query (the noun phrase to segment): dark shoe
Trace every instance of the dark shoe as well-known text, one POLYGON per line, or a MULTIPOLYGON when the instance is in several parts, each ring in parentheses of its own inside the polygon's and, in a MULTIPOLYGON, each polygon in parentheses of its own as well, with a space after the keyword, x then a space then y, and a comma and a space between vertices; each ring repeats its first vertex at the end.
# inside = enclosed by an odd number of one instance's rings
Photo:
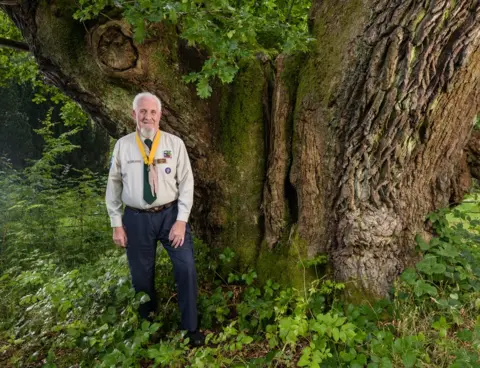
POLYGON ((200 331, 196 330, 197 331, 189 331, 185 336, 185 338, 189 338, 189 345, 192 347, 200 347, 204 345, 205 343, 205 336, 200 331))

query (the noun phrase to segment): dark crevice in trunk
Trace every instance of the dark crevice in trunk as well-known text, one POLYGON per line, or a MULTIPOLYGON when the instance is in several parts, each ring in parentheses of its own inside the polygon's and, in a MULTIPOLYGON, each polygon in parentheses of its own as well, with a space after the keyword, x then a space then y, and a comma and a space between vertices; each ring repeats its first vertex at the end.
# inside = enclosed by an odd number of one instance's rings
MULTIPOLYGON (((299 213, 298 196, 295 188, 292 184, 289 179, 289 175, 288 174, 285 180, 285 194, 286 200, 288 207, 288 212, 290 219, 290 224, 298 223, 299 217, 299 213)), ((290 172, 291 167, 289 167, 288 172, 290 172)))

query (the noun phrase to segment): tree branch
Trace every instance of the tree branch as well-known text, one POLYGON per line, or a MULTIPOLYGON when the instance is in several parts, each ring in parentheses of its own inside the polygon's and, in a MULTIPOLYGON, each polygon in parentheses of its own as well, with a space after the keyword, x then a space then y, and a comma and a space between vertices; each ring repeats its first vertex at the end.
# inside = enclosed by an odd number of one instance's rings
POLYGON ((0 3, 0 5, 13 6, 18 5, 18 0, 1 0, 0 3))
POLYGON ((0 47, 5 47, 15 49, 21 51, 30 51, 28 44, 21 42, 8 39, 0 37, 0 47))

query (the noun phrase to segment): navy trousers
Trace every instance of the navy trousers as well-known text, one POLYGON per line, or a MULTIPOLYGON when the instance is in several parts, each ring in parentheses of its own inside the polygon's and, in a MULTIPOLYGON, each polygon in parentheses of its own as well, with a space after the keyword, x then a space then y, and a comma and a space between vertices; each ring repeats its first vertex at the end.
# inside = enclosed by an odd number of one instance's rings
POLYGON ((139 306, 139 313, 143 318, 148 319, 151 312, 155 312, 157 304, 154 281, 155 277, 155 265, 157 240, 161 243, 166 250, 173 264, 174 274, 177 287, 178 301, 181 314, 181 328, 190 331, 197 330, 197 278, 193 253, 193 241, 189 225, 187 223, 184 243, 182 247, 173 248, 168 237, 171 229, 176 220, 178 209, 176 204, 158 213, 140 212, 127 207, 124 214, 123 221, 127 235, 127 256, 134 288, 138 292, 146 292, 150 297, 150 301, 139 306))

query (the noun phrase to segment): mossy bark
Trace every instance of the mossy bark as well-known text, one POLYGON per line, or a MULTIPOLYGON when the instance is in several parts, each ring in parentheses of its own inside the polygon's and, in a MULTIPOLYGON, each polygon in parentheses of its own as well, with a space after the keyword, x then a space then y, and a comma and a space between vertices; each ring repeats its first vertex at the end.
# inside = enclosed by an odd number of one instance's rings
POLYGON ((263 97, 268 76, 265 75, 264 69, 259 60, 253 60, 243 65, 231 88, 224 94, 221 103, 221 125, 219 134, 221 138, 221 148, 226 165, 225 175, 226 179, 224 190, 225 195, 220 210, 224 215, 223 229, 221 237, 221 243, 234 249, 239 256, 240 264, 249 265, 255 265, 258 247, 262 239, 262 221, 260 208, 262 204, 262 191, 265 174, 265 163, 263 97))
POLYGON ((164 102, 163 129, 181 137, 186 143, 193 165, 196 182, 195 204, 192 219, 197 234, 215 246, 229 246, 237 251, 242 267, 256 267, 261 279, 273 278, 302 287, 310 271, 297 266, 300 260, 327 252, 338 280, 349 281, 351 295, 385 295, 393 280, 411 260, 415 234, 422 231, 424 216, 431 211, 461 197, 468 180, 458 178, 466 172, 458 169, 463 149, 471 130, 473 118, 480 108, 480 4, 472 0, 417 2, 411 0, 353 1, 314 0, 310 15, 311 32, 316 41, 310 53, 270 60, 263 55, 243 63, 234 83, 227 86, 217 86, 210 100, 199 100, 194 89, 183 82, 182 75, 200 68, 209 53, 186 46, 173 26, 154 25, 146 41, 139 45, 133 40, 130 28, 117 11, 82 25, 71 18, 74 0, 58 1, 24 1, 15 6, 2 6, 19 27, 48 80, 66 92, 115 138, 134 129, 130 117, 131 101, 136 93, 146 90, 157 94, 164 102))

